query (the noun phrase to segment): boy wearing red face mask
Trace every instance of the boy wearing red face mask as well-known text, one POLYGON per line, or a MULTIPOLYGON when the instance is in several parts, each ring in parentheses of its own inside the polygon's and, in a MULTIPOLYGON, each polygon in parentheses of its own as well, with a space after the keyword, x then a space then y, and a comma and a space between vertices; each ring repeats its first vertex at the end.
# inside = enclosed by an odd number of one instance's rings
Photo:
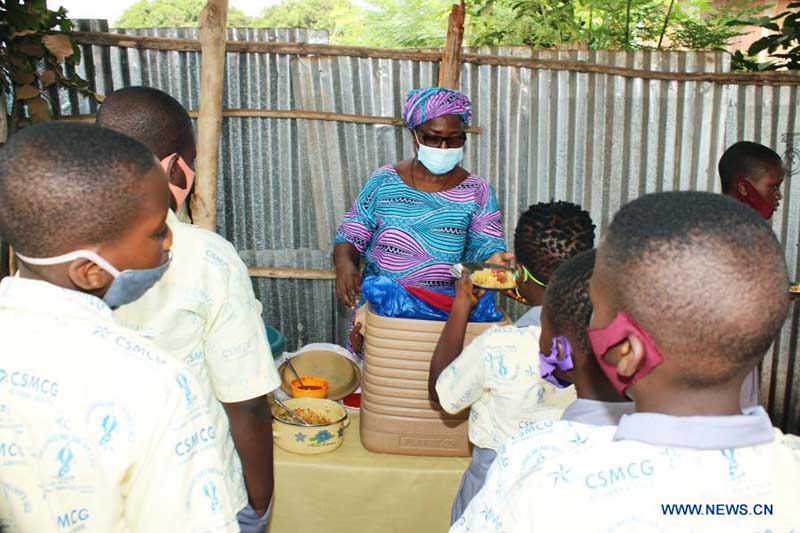
POLYGON ((778 154, 766 146, 754 142, 742 141, 734 144, 725 151, 719 162, 718 167, 723 194, 730 196, 756 210, 760 216, 766 220, 770 220, 774 212, 779 207, 782 196, 780 188, 786 175, 782 160, 778 154))
POLYGON ((617 213, 600 245, 590 283, 593 312, 588 333, 597 362, 617 391, 633 397, 637 412, 622 417, 617 427, 569 427, 570 422, 558 422, 564 430, 557 440, 542 439, 535 448, 508 443, 500 449, 483 488, 451 531, 516 532, 537 530, 588 531, 795 531, 800 523, 796 507, 800 497, 800 439, 775 429, 761 406, 742 409, 738 400, 742 380, 763 356, 786 318, 788 307, 788 279, 782 250, 770 227, 751 210, 713 193, 676 192, 647 195, 628 204, 617 213), (539 452, 554 443, 565 444, 571 433, 572 448, 548 457, 539 452), (580 512, 575 511, 575 501, 581 502, 580 512), (511 465, 518 473, 503 471, 511 465))
POLYGON ((166 219, 173 233, 173 260, 170 270, 145 297, 116 311, 115 318, 121 323, 147 337, 175 358, 186 363, 215 402, 209 405, 216 435, 233 437, 220 440, 220 451, 224 459, 230 491, 236 498, 239 524, 243 532, 257 531, 263 533, 267 524, 273 488, 272 425, 266 395, 280 385, 261 319, 261 305, 255 298, 246 267, 233 246, 217 234, 179 221, 175 214, 185 202, 193 184, 195 148, 192 126, 188 113, 173 97, 159 90, 145 87, 128 87, 108 95, 98 112, 97 124, 125 133, 146 145, 161 163, 169 179, 172 208, 166 219))
MULTIPOLYGON (((742 141, 734 144, 727 149, 719 161, 718 167, 723 194, 731 197, 752 208, 765 220, 770 220, 775 211, 779 207, 782 196, 780 189, 786 174, 781 157, 768 147, 754 142, 742 141)), ((741 402, 743 407, 759 405, 759 379, 758 368, 755 368, 744 381, 741 392, 741 402)))

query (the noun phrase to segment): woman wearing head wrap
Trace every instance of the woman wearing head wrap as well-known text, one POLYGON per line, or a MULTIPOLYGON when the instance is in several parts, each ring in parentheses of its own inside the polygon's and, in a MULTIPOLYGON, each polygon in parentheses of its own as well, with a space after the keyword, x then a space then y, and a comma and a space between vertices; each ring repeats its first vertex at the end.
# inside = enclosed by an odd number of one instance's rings
POLYGON ((465 129, 471 115, 470 100, 461 92, 439 87, 411 90, 403 109, 403 119, 413 138, 415 153, 413 158, 380 168, 371 175, 337 230, 334 257, 336 272, 336 295, 347 306, 356 306, 360 285, 359 263, 362 256, 365 260, 364 277, 382 274, 412 291, 431 289, 454 284, 449 268, 451 264, 466 261, 486 261, 501 262, 508 259, 495 193, 486 181, 461 167, 466 136, 465 129))

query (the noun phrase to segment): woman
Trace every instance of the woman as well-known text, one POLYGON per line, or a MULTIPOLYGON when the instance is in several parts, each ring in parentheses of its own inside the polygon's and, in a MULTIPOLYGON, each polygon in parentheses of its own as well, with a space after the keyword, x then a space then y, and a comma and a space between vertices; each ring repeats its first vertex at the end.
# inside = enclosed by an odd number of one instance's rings
POLYGON ((404 122, 413 137, 415 156, 411 159, 380 168, 371 175, 338 229, 334 254, 337 299, 349 307, 356 306, 360 287, 359 263, 362 256, 367 260, 363 276, 381 275, 396 281, 420 297, 432 290, 454 284, 449 265, 464 261, 506 262, 512 256, 503 252, 506 248, 495 193, 487 182, 461 167, 466 136, 466 126, 471 116, 470 100, 461 92, 439 87, 411 90, 403 109, 404 122))

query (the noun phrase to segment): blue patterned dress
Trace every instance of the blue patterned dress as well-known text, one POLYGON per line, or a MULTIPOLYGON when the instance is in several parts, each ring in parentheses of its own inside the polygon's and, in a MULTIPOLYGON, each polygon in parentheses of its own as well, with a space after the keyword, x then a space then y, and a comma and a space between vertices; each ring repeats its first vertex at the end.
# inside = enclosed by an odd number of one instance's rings
POLYGON ((453 280, 449 270, 451 264, 466 261, 484 261, 496 252, 506 250, 501 220, 494 191, 486 181, 471 174, 457 186, 441 192, 424 192, 407 185, 392 165, 380 168, 370 177, 346 215, 336 234, 336 243, 351 243, 366 259, 364 277, 380 274, 396 281, 402 285, 432 289, 453 285, 453 280))

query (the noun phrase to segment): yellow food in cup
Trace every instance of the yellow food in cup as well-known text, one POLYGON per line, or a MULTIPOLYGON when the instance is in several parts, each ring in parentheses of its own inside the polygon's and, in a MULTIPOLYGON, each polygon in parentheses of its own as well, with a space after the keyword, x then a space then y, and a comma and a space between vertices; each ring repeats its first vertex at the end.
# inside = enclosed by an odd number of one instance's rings
POLYGON ((502 269, 497 269, 485 268, 480 270, 476 271, 471 274, 471 278, 474 284, 484 288, 495 289, 508 289, 516 286, 516 281, 512 272, 502 269))

